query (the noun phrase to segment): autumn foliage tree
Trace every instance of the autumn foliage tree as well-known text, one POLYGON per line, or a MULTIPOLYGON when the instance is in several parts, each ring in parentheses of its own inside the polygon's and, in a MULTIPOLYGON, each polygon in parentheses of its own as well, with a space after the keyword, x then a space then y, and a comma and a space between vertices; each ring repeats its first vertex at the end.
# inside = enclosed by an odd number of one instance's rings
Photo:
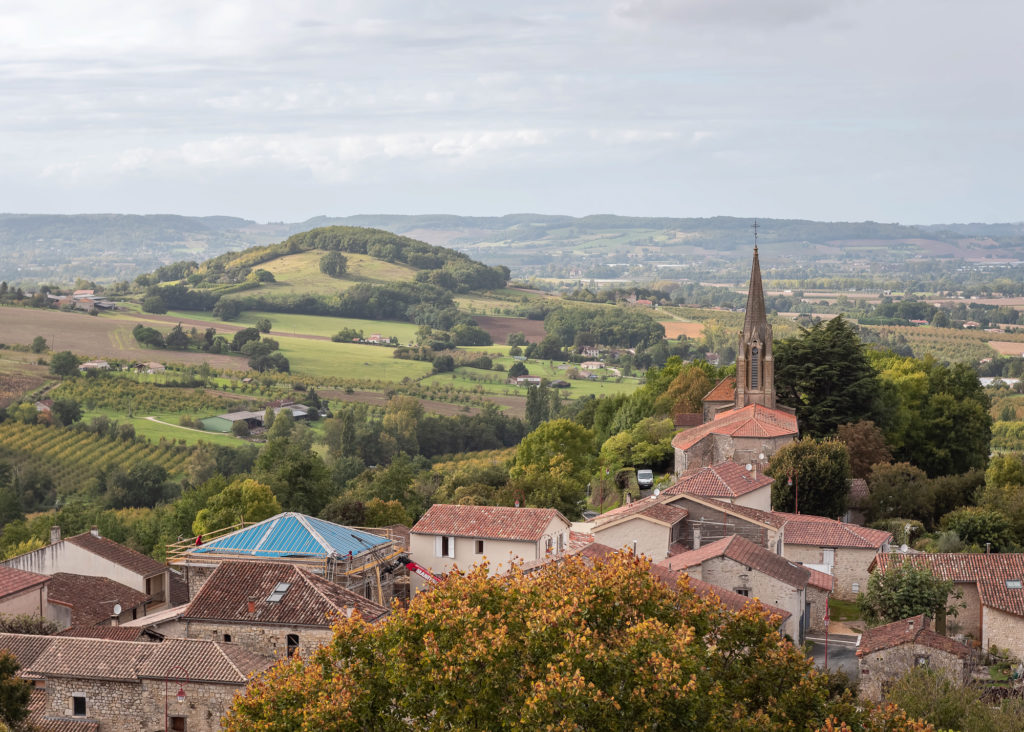
POLYGON ((767 614, 753 603, 739 614, 725 609, 715 598, 698 598, 684 582, 676 591, 653 577, 646 560, 622 552, 590 567, 577 557, 547 565, 536 573, 488 577, 486 566, 465 575, 455 572, 431 591, 417 596, 406 610, 395 607, 388 621, 370 626, 357 618, 339 621, 332 641, 306 658, 282 662, 250 684, 245 695, 237 697, 222 724, 226 730, 407 730, 411 729, 602 730, 664 729, 753 730, 797 729, 898 730, 920 729, 895 710, 860 709, 847 693, 832 693, 828 678, 812 670, 806 657, 778 632, 767 614))

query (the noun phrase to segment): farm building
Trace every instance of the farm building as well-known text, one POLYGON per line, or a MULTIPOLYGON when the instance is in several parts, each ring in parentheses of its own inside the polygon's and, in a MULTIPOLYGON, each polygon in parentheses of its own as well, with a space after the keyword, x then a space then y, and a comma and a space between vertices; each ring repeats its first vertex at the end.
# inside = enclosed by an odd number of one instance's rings
MULTIPOLYGON (((243 411, 227 413, 202 419, 203 429, 212 432, 231 433, 234 423, 244 421, 250 429, 262 427, 266 410, 258 411, 243 411)), ((273 409, 276 415, 285 410, 289 411, 295 420, 308 418, 310 409, 304 405, 298 404, 276 405, 272 402, 268 407, 273 409)))
POLYGON ((395 596, 393 562, 405 550, 388 529, 364 530, 343 526, 302 514, 287 511, 249 526, 241 525, 203 536, 183 540, 167 546, 168 563, 182 569, 189 588, 189 597, 194 597, 208 577, 225 560, 280 561, 302 567, 356 593, 385 605, 395 596))

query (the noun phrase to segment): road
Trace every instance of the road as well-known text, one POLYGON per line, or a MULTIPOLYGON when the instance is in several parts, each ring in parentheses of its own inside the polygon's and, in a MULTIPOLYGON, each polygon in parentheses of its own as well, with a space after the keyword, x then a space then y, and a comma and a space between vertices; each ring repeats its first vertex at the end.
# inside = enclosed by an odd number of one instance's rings
MULTIPOLYGON (((858 640, 858 635, 848 635, 830 634, 828 638, 828 669, 834 671, 843 671, 853 681, 857 681, 859 677, 859 670, 855 653, 858 640)), ((811 641, 813 645, 811 654, 816 667, 823 668, 825 657, 825 644, 823 635, 807 635, 807 640, 811 641)))

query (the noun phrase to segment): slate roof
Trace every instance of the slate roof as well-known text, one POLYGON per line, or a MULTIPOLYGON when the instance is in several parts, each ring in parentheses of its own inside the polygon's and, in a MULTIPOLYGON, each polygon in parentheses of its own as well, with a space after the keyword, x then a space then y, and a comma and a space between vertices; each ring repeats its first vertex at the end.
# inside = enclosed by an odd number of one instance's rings
POLYGON ((657 563, 671 570, 681 570, 701 564, 713 558, 724 557, 754 569, 794 587, 805 587, 810 579, 810 572, 807 568, 789 561, 782 557, 738 535, 733 535, 716 541, 691 551, 669 557, 657 563))
POLYGON ((869 569, 877 568, 884 573, 888 567, 908 562, 918 567, 927 567, 938 577, 956 582, 976 583, 981 604, 1015 615, 1024 616, 1024 588, 1010 587, 1007 582, 1020 582, 1024 586, 1024 554, 1018 553, 992 554, 946 554, 924 553, 916 554, 888 553, 877 556, 869 569))
POLYGON ((387 539, 370 533, 347 527, 295 512, 286 512, 210 541, 200 546, 189 549, 188 556, 208 554, 233 555, 263 558, 317 557, 355 555, 389 543, 387 539))
POLYGON ((928 619, 923 615, 916 616, 866 630, 862 636, 855 655, 860 656, 910 643, 925 646, 964 658, 970 655, 969 649, 964 645, 952 639, 942 635, 928 628, 928 619))
POLYGON ((113 605, 120 604, 126 610, 142 606, 149 600, 149 596, 132 588, 104 577, 80 575, 60 572, 52 575, 47 597, 49 602, 68 606, 72 609, 71 620, 72 626, 93 625, 108 622, 113 614, 113 605))
POLYGON ((561 513, 554 509, 434 504, 411 529, 411 533, 456 536, 476 538, 536 542, 542 537, 551 520, 557 517, 566 523, 567 528, 570 523, 561 513))
POLYGON ((182 615, 185 621, 198 620, 267 624, 301 625, 329 627, 335 616, 344 612, 347 606, 355 608, 366 621, 371 622, 384 616, 389 612, 387 608, 360 595, 345 589, 308 570, 285 563, 229 560, 223 562, 203 585, 182 615), (287 583, 289 587, 277 602, 267 601, 279 583, 287 583), (255 612, 249 613, 248 607, 248 597, 255 597, 255 612))
POLYGON ((797 420, 795 415, 776 409, 771 409, 759 404, 752 404, 739 409, 734 409, 719 413, 712 421, 677 434, 672 441, 673 448, 684 450, 688 449, 707 436, 713 434, 727 435, 735 437, 760 437, 767 438, 798 434, 797 420))
POLYGON ((152 576, 166 571, 166 566, 149 557, 104 537, 94 536, 90 531, 82 534, 68 537, 66 541, 144 577, 152 576))
POLYGON ((199 681, 243 685, 249 676, 267 669, 274 661, 256 655, 235 644, 192 639, 175 638, 149 645, 155 649, 144 661, 138 671, 138 677, 160 679, 181 676, 181 668, 187 669, 190 682, 199 681))
POLYGON ((757 474, 730 460, 696 470, 683 475, 678 482, 663 492, 670 494, 686 493, 717 498, 736 498, 772 484, 773 479, 763 474, 757 474))
POLYGON ((20 593, 49 581, 48 576, 4 566, 0 566, 0 598, 20 593))
POLYGON ((703 397, 702 402, 729 402, 735 400, 736 376, 727 376, 721 380, 703 397))

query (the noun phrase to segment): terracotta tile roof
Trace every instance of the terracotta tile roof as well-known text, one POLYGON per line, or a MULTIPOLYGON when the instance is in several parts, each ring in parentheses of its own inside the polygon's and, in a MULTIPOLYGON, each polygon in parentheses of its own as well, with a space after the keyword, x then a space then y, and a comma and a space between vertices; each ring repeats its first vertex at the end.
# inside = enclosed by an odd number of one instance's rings
POLYGON ((66 541, 144 577, 148 577, 166 571, 166 566, 149 557, 104 537, 94 536, 89 532, 66 538, 66 541))
POLYGON ((799 434, 795 415, 776 409, 770 409, 759 404, 752 404, 742 408, 719 413, 713 421, 677 434, 672 441, 673 448, 683 450, 688 449, 705 437, 712 434, 730 435, 736 437, 776 437, 799 434))
POLYGON ((597 526, 607 523, 614 520, 616 521, 626 516, 640 513, 646 509, 663 501, 661 497, 652 495, 618 507, 603 513, 590 521, 597 526))
MULTIPOLYGON (((779 607, 766 604, 755 598, 750 598, 731 591, 720 588, 698 579, 688 577, 689 588, 698 596, 704 598, 713 597, 720 601, 726 609, 736 612, 742 611, 748 604, 753 603, 761 609, 768 611, 778 625, 782 625, 792 614, 779 607)), ((655 577, 672 589, 676 589, 679 578, 687 575, 680 571, 672 570, 660 565, 651 565, 650 570, 655 577)))
POLYGON ((687 493, 709 497, 736 498, 773 483, 773 478, 746 469, 732 460, 701 468, 683 475, 678 482, 663 492, 670 494, 687 493))
POLYGON ((72 611, 71 621, 73 626, 92 625, 109 622, 115 604, 120 604, 123 611, 142 606, 148 601, 149 596, 132 588, 104 577, 87 576, 60 572, 52 575, 48 591, 48 601, 70 607, 72 611))
POLYGON ((727 376, 721 380, 703 397, 702 402, 726 402, 735 401, 736 376, 727 376))
POLYGON ((806 587, 811 574, 808 569, 792 562, 738 535, 733 535, 708 544, 699 549, 668 557, 657 564, 672 570, 681 570, 701 564, 713 558, 724 557, 743 565, 748 566, 794 587, 806 587))
POLYGON ((684 519, 689 515, 687 510, 681 507, 674 506, 663 503, 656 503, 642 510, 641 515, 659 522, 672 525, 684 519))
POLYGON ((805 568, 811 573, 808 581, 808 585, 830 592, 834 589, 834 576, 811 568, 805 568))
POLYGON ((172 570, 170 573, 169 590, 169 598, 171 606, 177 606, 186 604, 189 600, 189 590, 188 583, 180 577, 178 573, 172 570))
POLYGON ((55 636, 48 646, 26 670, 37 675, 108 680, 137 681, 138 670, 153 651, 162 644, 143 642, 134 642, 55 636))
POLYGON ((4 566, 0 566, 0 598, 19 593, 42 584, 49 580, 48 576, 4 566))
POLYGON ((877 568, 884 573, 888 567, 898 565, 903 562, 909 562, 915 566, 928 568, 938 577, 956 582, 976 583, 981 604, 1015 615, 1024 616, 1024 554, 1018 553, 994 554, 937 554, 923 553, 912 555, 888 553, 877 556, 869 569, 877 568))
POLYGON ((27 728, 39 732, 99 732, 99 723, 83 719, 52 717, 47 717, 46 693, 45 689, 39 688, 32 690, 28 707, 30 713, 26 719, 27 728))
POLYGON ((552 519, 558 517, 568 526, 570 522, 555 509, 434 504, 411 529, 411 533, 536 542, 541 538, 552 519))
POLYGON ((860 656, 910 643, 924 646, 955 655, 961 658, 967 658, 971 653, 966 646, 936 632, 928 628, 928 619, 923 614, 917 616, 873 628, 867 629, 862 636, 855 655, 860 656))
POLYGON ((53 640, 54 636, 6 633, 0 633, 0 651, 6 651, 14 656, 23 672, 42 654, 53 640))
POLYGON ((202 640, 175 638, 152 645, 155 649, 142 664, 138 671, 139 678, 163 679, 169 675, 173 677, 183 668, 187 669, 190 682, 202 681, 216 683, 244 685, 250 675, 263 671, 274 664, 274 660, 261 657, 247 651, 239 645, 202 640))
POLYGON ((784 540, 786 544, 809 545, 822 547, 880 549, 888 542, 893 541, 891 533, 827 519, 821 521, 822 517, 815 517, 809 520, 801 517, 787 521, 784 528, 784 540))
POLYGON ((388 609, 303 568, 279 562, 238 560, 228 560, 222 562, 201 588, 182 615, 184 620, 209 620, 233 623, 279 624, 330 627, 335 616, 344 612, 346 606, 354 607, 369 623, 388 614, 388 609), (272 602, 268 599, 281 582, 290 585, 277 601, 272 602), (255 612, 248 613, 248 599, 255 596, 255 612))
POLYGON ((714 508, 741 518, 745 518, 775 528, 782 528, 786 522, 786 517, 775 512, 768 512, 753 508, 738 505, 712 498, 692 496, 686 496, 709 507, 714 508))
POLYGON ((102 639, 126 641, 135 641, 148 640, 143 634, 143 628, 135 627, 100 625, 71 627, 57 633, 58 636, 102 639))

